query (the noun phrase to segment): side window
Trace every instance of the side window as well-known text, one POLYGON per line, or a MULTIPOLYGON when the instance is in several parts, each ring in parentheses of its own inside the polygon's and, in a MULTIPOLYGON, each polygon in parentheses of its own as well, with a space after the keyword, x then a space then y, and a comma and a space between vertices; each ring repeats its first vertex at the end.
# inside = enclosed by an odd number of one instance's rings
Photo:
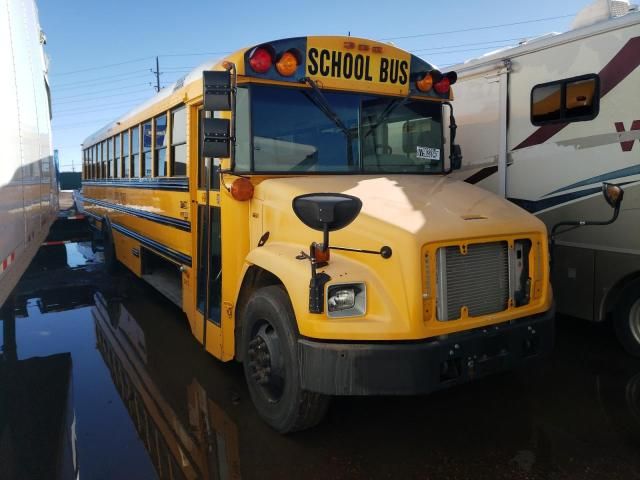
POLYGON ((137 126, 131 129, 131 153, 132 165, 131 176, 135 178, 140 177, 140 142, 139 127, 137 126))
POLYGON ((107 178, 111 178, 113 175, 112 169, 113 163, 113 145, 112 140, 110 137, 106 142, 107 169, 106 176, 107 178))
POLYGON ((599 77, 595 75, 587 75, 534 86, 531 93, 531 121, 533 125, 539 126, 551 123, 581 121, 586 121, 595 118, 599 112, 599 77))
POLYGON ((165 114, 155 118, 154 122, 155 134, 155 168, 156 176, 163 177, 168 175, 166 158, 167 146, 167 138, 166 134, 167 122, 167 115, 165 114))
POLYGON ((237 88, 236 105, 236 134, 235 169, 238 171, 250 171, 251 167, 251 138, 250 115, 249 88, 237 88))
POLYGON ((118 133, 114 138, 114 172, 113 177, 117 178, 121 172, 120 169, 121 147, 121 137, 118 133))
POLYGON ((596 108, 596 96, 599 92, 597 81, 597 77, 573 81, 566 83, 565 106, 565 119, 580 119, 586 117, 594 118, 598 112, 596 108))
POLYGON ((182 106, 171 111, 171 159, 173 176, 187 176, 187 170, 186 126, 186 108, 182 106))
POLYGON ((97 146, 97 153, 98 151, 97 160, 97 164, 98 170, 97 177, 101 179, 104 178, 103 156, 103 143, 99 143, 95 146, 97 146))
POLYGON ((122 177, 127 178, 130 176, 130 158, 129 154, 130 150, 129 146, 129 131, 122 132, 122 154, 123 158, 122 163, 122 177))
POLYGON ((147 177, 151 177, 153 175, 152 168, 152 125, 151 121, 148 121, 142 125, 142 172, 141 176, 147 177))

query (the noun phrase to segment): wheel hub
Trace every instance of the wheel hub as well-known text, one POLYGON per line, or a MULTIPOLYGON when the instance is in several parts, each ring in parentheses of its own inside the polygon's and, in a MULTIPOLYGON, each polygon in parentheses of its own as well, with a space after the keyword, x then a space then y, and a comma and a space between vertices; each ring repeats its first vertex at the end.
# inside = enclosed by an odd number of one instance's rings
POLYGON ((284 367, 282 358, 279 338, 274 328, 268 324, 263 324, 252 337, 248 346, 248 357, 251 377, 263 390, 269 400, 274 401, 279 400, 282 395, 284 384, 284 367))

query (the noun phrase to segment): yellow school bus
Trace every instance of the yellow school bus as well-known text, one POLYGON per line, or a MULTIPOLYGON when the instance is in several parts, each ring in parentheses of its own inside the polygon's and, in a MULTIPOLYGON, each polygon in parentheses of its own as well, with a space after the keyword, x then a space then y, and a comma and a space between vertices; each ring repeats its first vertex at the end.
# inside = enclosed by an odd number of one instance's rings
POLYGON ((87 138, 83 145, 84 162, 83 205, 104 243, 105 262, 110 269, 121 263, 162 292, 186 313, 192 333, 208 352, 223 361, 242 361, 251 397, 260 415, 275 429, 284 433, 311 427, 322 419, 332 395, 423 394, 518 365, 549 351, 553 342, 553 301, 549 285, 547 235, 543 223, 506 200, 446 175, 461 164, 452 103, 455 72, 441 72, 416 56, 387 44, 352 37, 310 36, 278 40, 242 49, 215 63, 201 66, 145 104, 87 138))

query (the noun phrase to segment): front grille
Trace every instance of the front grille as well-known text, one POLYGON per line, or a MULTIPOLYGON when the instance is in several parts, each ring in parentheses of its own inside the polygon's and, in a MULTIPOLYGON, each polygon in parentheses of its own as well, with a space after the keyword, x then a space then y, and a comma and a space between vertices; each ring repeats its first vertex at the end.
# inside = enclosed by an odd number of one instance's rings
POLYGON ((507 308, 510 293, 509 286, 509 260, 508 245, 507 241, 468 245, 466 254, 463 254, 458 246, 440 247, 437 252, 437 281, 438 285, 437 304, 437 319, 443 321, 460 318, 462 306, 468 308, 468 315, 474 317, 503 311, 507 308))

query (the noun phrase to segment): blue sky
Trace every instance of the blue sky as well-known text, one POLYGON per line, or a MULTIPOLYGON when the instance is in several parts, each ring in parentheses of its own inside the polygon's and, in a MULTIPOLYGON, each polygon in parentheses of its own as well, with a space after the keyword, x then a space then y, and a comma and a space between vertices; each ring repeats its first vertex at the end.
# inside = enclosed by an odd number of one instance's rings
POLYGON ((474 57, 503 46, 517 44, 518 40, 554 31, 567 31, 575 14, 591 0, 481 1, 416 1, 390 2, 353 0, 347 1, 299 2, 272 0, 268 2, 247 1, 184 0, 180 2, 136 0, 116 0, 97 2, 90 0, 39 0, 40 23, 48 38, 46 50, 50 60, 50 77, 53 107, 53 143, 59 154, 61 170, 70 171, 74 162, 77 171, 80 166, 80 145, 86 136, 153 95, 155 56, 159 56, 162 85, 168 85, 205 60, 219 58, 220 54, 273 39, 318 34, 343 34, 388 41, 442 67, 474 57))

